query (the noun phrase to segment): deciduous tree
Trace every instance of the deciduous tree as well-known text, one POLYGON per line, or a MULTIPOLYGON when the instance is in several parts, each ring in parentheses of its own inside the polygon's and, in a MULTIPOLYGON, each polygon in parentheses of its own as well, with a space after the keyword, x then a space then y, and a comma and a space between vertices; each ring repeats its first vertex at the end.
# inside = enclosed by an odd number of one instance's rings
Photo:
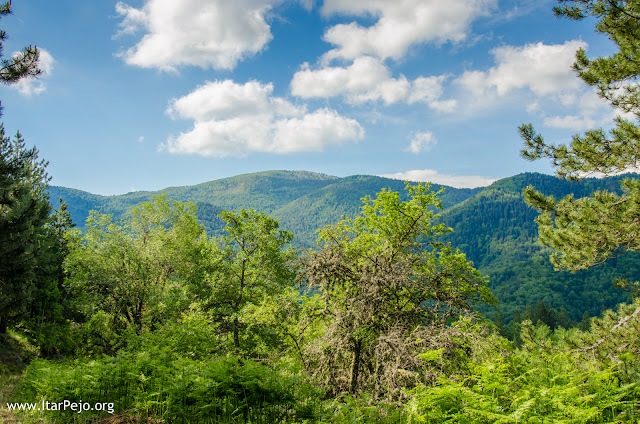
POLYGON ((309 353, 316 358, 316 373, 334 391, 356 393, 363 389, 372 390, 376 396, 396 391, 399 387, 413 385, 419 377, 420 361, 417 356, 434 326, 441 328, 450 317, 469 309, 472 301, 492 302, 493 298, 486 286, 486 281, 462 253, 439 240, 450 230, 443 223, 435 224, 435 209, 442 208, 437 193, 430 192, 429 185, 407 185, 410 201, 400 201, 399 193, 383 190, 375 198, 365 197, 360 215, 354 219, 347 218, 320 231, 321 249, 310 254, 306 262, 308 284, 321 292, 324 297, 324 315, 327 327, 318 348, 309 353))
POLYGON ((206 237, 196 218, 195 205, 169 200, 160 195, 152 202, 146 202, 132 208, 124 222, 114 223, 110 215, 94 213, 88 218, 84 235, 72 242, 66 262, 66 269, 69 274, 68 284, 78 296, 84 297, 83 311, 94 327, 103 325, 116 335, 116 340, 104 340, 108 349, 110 342, 118 341, 118 337, 131 332, 139 333, 145 328, 152 329, 175 317, 190 304, 190 287, 198 285, 203 273, 204 255, 206 251, 206 237))
POLYGON ((209 277, 210 290, 207 305, 216 315, 223 332, 231 335, 235 349, 241 349, 241 332, 247 325, 242 318, 242 310, 247 305, 260 305, 266 297, 273 297, 284 292, 285 288, 292 285, 295 277, 294 265, 295 253, 287 244, 294 238, 291 232, 280 229, 278 222, 263 213, 244 209, 240 211, 224 211, 219 215, 226 224, 223 236, 217 240, 217 247, 212 254, 212 271, 209 277))

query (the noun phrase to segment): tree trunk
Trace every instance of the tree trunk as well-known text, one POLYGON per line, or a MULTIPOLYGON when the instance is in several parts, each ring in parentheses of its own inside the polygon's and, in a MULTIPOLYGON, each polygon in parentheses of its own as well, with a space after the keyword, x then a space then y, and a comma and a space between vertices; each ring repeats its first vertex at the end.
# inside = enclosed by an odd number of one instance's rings
POLYGON ((8 329, 8 317, 3 315, 4 316, 0 316, 0 334, 6 334, 8 329))
POLYGON ((233 333, 234 345, 236 349, 239 349, 240 345, 239 338, 239 325, 238 318, 236 317, 233 322, 233 333))
MULTIPOLYGON (((237 313, 240 309, 242 302, 244 292, 245 284, 246 260, 242 260, 241 272, 239 288, 239 296, 236 300, 234 310, 237 313)), ((233 322, 233 330, 234 344, 236 349, 239 349, 240 345, 239 338, 239 322, 237 316, 233 322)))
POLYGON ((354 342, 354 353, 351 371, 350 391, 353 395, 357 392, 358 384, 358 380, 361 356, 361 351, 362 343, 359 339, 354 342))

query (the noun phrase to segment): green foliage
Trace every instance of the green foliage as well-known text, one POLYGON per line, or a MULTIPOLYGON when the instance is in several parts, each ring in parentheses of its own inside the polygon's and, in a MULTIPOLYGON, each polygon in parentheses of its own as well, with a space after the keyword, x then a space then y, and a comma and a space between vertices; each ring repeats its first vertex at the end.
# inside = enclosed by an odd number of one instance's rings
POLYGON ((36 148, 26 149, 23 137, 18 133, 14 139, 5 136, 4 127, 0 124, 0 259, 0 334, 5 334, 9 323, 24 315, 33 295, 34 287, 37 281, 36 269, 40 266, 46 266, 46 253, 41 250, 45 233, 44 227, 48 222, 51 209, 46 191, 49 178, 45 172, 46 162, 38 160, 38 152, 36 148))
POLYGON ((381 402, 373 400, 370 395, 364 394, 357 395, 359 396, 348 395, 335 400, 328 401, 323 404, 323 410, 319 422, 329 424, 366 424, 370 423, 391 424, 398 424, 406 422, 406 413, 404 409, 395 404, 381 402))
POLYGON ((91 350, 95 349, 107 351, 125 342, 126 335, 139 333, 144 329, 153 329, 177 315, 189 305, 188 288, 202 280, 206 238, 195 218, 195 206, 157 197, 153 203, 144 203, 132 209, 127 220, 121 223, 113 223, 110 216, 94 213, 87 222, 87 230, 83 236, 72 239, 66 262, 66 269, 69 274, 68 284, 78 300, 79 306, 87 319, 84 329, 95 343, 86 347, 91 350))
POLYGON ((234 349, 241 349, 241 335, 245 344, 255 345, 253 338, 262 336, 260 326, 247 327, 248 322, 244 322, 242 311, 247 305, 256 305, 283 292, 287 286, 292 286, 296 272, 294 266, 295 253, 291 248, 286 246, 292 239, 292 232, 280 230, 278 222, 262 213, 244 209, 239 212, 231 212, 223 211, 220 216, 226 224, 222 238, 213 241, 216 245, 210 253, 211 269, 206 280, 207 287, 202 295, 207 309, 211 310, 220 325, 220 331, 232 335, 234 349), (247 328, 254 330, 248 334, 247 328))
MULTIPOLYGON (((514 350, 506 340, 496 336, 486 338, 478 350, 484 350, 484 354, 470 363, 467 374, 455 377, 443 375, 435 386, 420 386, 413 390, 413 397, 408 406, 411 423, 506 423, 533 422, 576 423, 631 422, 638 413, 637 399, 640 395, 640 388, 635 377, 628 374, 623 363, 603 362, 593 357, 590 350, 573 351, 569 348, 584 335, 574 330, 569 332, 561 329, 551 338, 548 327, 542 325, 535 327, 529 323, 525 325, 523 337, 525 342, 521 349, 514 350)), ((638 366, 638 360, 635 356, 632 361, 638 366)))
POLYGON ((244 308, 242 322, 248 326, 248 330, 252 332, 259 328, 263 337, 256 341, 262 341, 256 348, 256 352, 269 352, 272 360, 277 358, 287 363, 288 367, 293 370, 311 371, 312 364, 306 354, 310 346, 315 343, 322 333, 323 329, 322 323, 316 319, 321 313, 323 305, 321 294, 303 293, 293 287, 289 287, 284 291, 274 296, 264 298, 260 304, 249 304, 244 308), (264 337, 271 334, 270 338, 264 337))
POLYGON ((68 241, 69 232, 74 225, 64 203, 60 202, 59 206, 49 218, 49 222, 44 226, 39 244, 39 266, 35 269, 36 281, 33 287, 31 300, 27 307, 28 314, 19 325, 32 339, 39 346, 42 355, 48 357, 71 353, 75 344, 73 340, 74 334, 71 323, 77 316, 73 302, 64 283, 66 275, 63 268, 63 263, 69 252, 68 241))
MULTIPOLYGON (((253 423, 296 422, 300 419, 313 417, 317 408, 316 394, 311 387, 297 376, 287 374, 258 363, 233 357, 221 357, 200 361, 175 355, 171 350, 165 347, 146 346, 145 350, 123 351, 115 357, 107 357, 97 360, 77 359, 68 363, 58 363, 41 360, 33 361, 27 371, 20 396, 24 399, 36 399, 52 403, 67 400, 74 402, 100 403, 110 405, 111 413, 126 411, 129 416, 145 418, 151 416, 174 423, 225 423, 240 422, 253 423)), ((108 417, 110 413, 90 411, 84 412, 81 417, 75 411, 50 411, 46 416, 66 422, 77 417, 87 420, 96 416, 108 417)))
MULTIPOLYGON (((38 67, 39 52, 36 46, 27 46, 20 53, 16 54, 10 59, 1 59, 0 62, 0 83, 7 84, 13 84, 24 78, 35 77, 41 74, 41 70, 38 67)), ((11 13, 11 3, 10 1, 0 6, 0 18, 11 13)), ((7 38, 6 32, 0 29, 0 58, 2 57, 2 51, 4 42, 7 38)))
POLYGON ((398 388, 414 384, 420 363, 415 357, 414 350, 422 346, 418 340, 428 327, 440 325, 459 311, 469 309, 472 301, 492 302, 493 298, 486 286, 486 282, 461 253, 438 239, 450 230, 444 225, 431 222, 438 217, 433 210, 442 206, 437 193, 431 192, 429 185, 413 185, 407 184, 409 200, 401 201, 399 193, 383 190, 373 199, 365 196, 360 215, 353 219, 347 218, 335 225, 326 227, 319 232, 320 251, 310 253, 305 262, 307 283, 322 292, 324 303, 322 314, 328 328, 312 354, 316 359, 314 372, 332 392, 357 393, 363 389, 372 391, 375 396, 397 395, 398 388))

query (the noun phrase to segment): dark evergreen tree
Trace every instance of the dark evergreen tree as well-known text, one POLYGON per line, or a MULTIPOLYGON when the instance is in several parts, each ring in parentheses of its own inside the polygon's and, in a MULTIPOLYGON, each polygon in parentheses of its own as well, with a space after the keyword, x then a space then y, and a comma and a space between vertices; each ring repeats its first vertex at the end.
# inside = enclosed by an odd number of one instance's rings
POLYGON ((5 136, 4 126, 0 125, 0 334, 5 333, 9 322, 24 313, 31 299, 42 245, 44 226, 48 222, 51 209, 48 199, 47 189, 49 179, 45 170, 47 163, 38 159, 38 152, 36 148, 27 149, 22 136, 18 133, 14 139, 5 136))
POLYGON ((71 338, 71 321, 80 322, 82 318, 75 304, 76 300, 71 294, 64 283, 66 275, 63 266, 64 260, 69 252, 69 242, 68 231, 75 226, 67 209, 67 205, 60 200, 58 208, 50 216, 48 221, 39 233, 36 254, 38 258, 38 266, 34 269, 35 276, 30 303, 27 306, 27 318, 23 325, 32 338, 39 345, 41 354, 50 356, 62 353, 71 349, 73 344, 71 338))
MULTIPOLYGON (((13 140, 5 135, 4 126, 0 124, 0 334, 6 333, 9 322, 24 313, 32 298, 38 267, 45 263, 41 255, 45 243, 44 226, 48 221, 51 210, 47 192, 49 179, 45 171, 46 161, 38 161, 38 152, 36 148, 27 149, 19 132, 13 140)), ((7 38, 6 32, 0 29, 0 83, 12 84, 28 77, 35 77, 42 72, 38 67, 39 52, 35 46, 29 46, 9 59, 2 59, 4 42, 7 38)), ((11 1, 0 6, 0 18, 11 13, 11 1)))
MULTIPOLYGON (((559 177, 570 179, 578 179, 591 175, 613 175, 636 169, 640 163, 640 128, 637 123, 640 116, 640 86, 637 81, 640 74, 640 0, 560 0, 554 12, 559 16, 577 20, 592 16, 598 19, 596 30, 607 35, 617 45, 618 51, 611 56, 589 59, 584 50, 578 51, 574 69, 587 84, 598 87, 600 96, 627 115, 628 119, 617 117, 615 127, 608 136, 603 129, 588 130, 584 135, 575 135, 570 146, 548 144, 534 130, 531 124, 521 126, 520 131, 525 141, 524 157, 531 160, 546 157, 551 159, 559 177)), ((628 179, 621 182, 623 194, 597 190, 590 197, 576 198, 570 194, 559 201, 550 196, 545 196, 531 187, 524 190, 528 202, 543 212, 538 221, 541 241, 557 250, 551 259, 556 267, 571 270, 584 269, 627 251, 640 251, 640 239, 636 236, 640 230, 640 181, 628 179)))
MULTIPOLYGON (((613 107, 627 114, 628 118, 617 117, 614 129, 607 135, 603 129, 588 130, 584 135, 575 135, 570 146, 547 144, 530 124, 521 126, 520 131, 525 141, 524 157, 529 159, 550 158, 559 176, 568 179, 579 179, 591 174, 618 174, 637 169, 640 164, 640 87, 638 80, 640 72, 640 0, 560 0, 554 12, 559 16, 579 20, 592 16, 598 19, 596 30, 607 35, 617 47, 617 52, 608 57, 589 59, 584 50, 578 51, 574 69, 587 84, 598 87, 600 97, 609 101, 613 107)), ((570 195, 557 202, 552 196, 545 196, 531 187, 524 192, 528 202, 543 212, 538 219, 540 239, 544 243, 556 249, 551 260, 557 268, 572 270, 585 269, 629 251, 640 251, 640 180, 626 179, 621 184, 624 193, 619 194, 609 191, 596 191, 590 197, 578 198, 570 195)), ((626 351, 632 356, 640 354, 638 331, 633 329, 640 318, 640 305, 636 300, 633 311, 612 326, 610 331, 626 343, 618 352, 626 351)), ((596 349, 604 343, 607 336, 585 349, 596 349)))

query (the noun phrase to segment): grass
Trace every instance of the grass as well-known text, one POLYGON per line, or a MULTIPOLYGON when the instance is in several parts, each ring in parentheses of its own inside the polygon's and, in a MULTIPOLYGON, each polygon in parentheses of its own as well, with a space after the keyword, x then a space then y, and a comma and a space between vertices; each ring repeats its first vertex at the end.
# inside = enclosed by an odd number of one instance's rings
POLYGON ((5 334, 0 336, 0 422, 7 424, 14 424, 24 423, 25 419, 22 415, 14 411, 9 411, 6 404, 14 401, 14 396, 24 375, 24 372, 30 361, 39 355, 38 349, 28 342, 27 338, 15 331, 10 330, 5 334))

